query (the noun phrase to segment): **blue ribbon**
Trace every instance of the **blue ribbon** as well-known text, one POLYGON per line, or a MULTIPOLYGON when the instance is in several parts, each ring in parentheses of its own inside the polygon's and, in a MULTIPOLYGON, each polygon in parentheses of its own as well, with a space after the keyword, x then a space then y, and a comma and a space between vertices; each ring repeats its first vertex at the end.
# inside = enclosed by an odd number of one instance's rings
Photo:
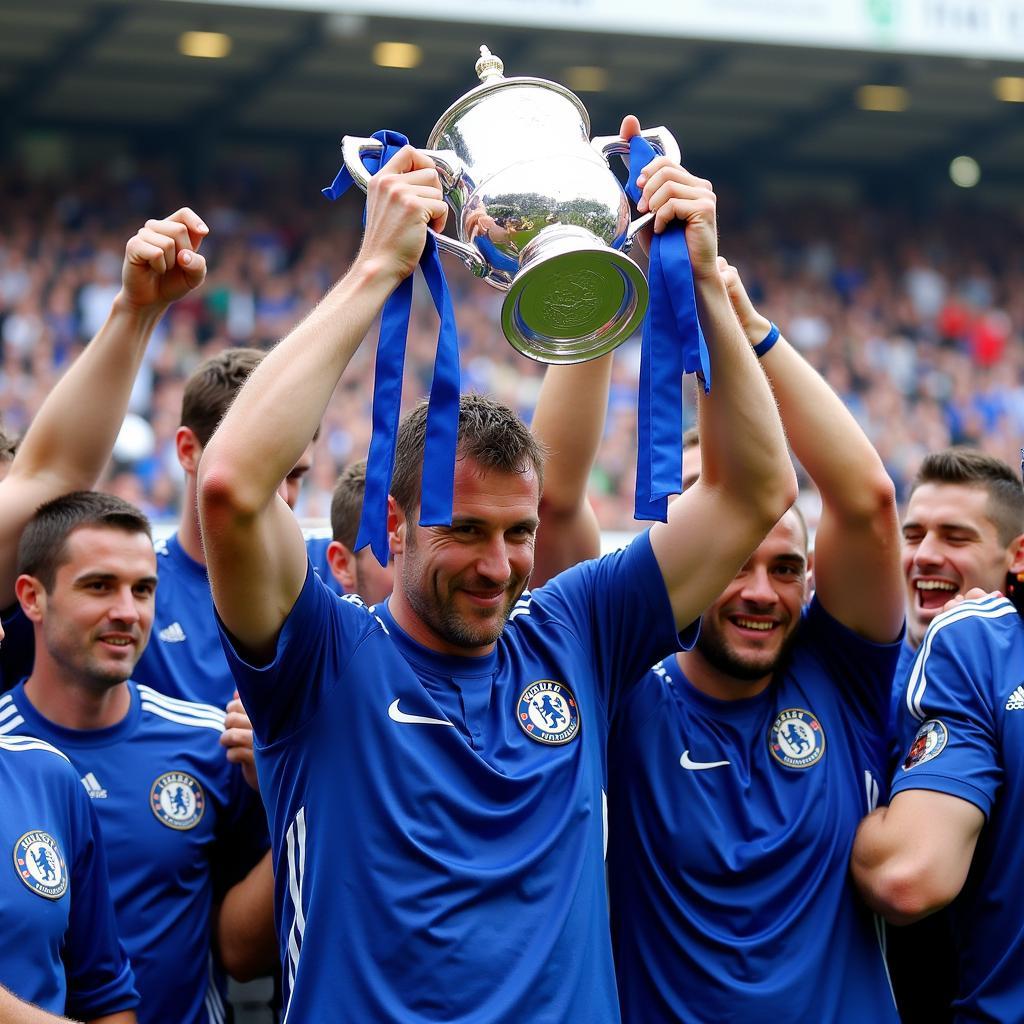
MULTIPOLYGON (((395 459, 406 348, 413 293, 412 274, 391 295, 383 308, 375 368, 371 442, 367 460, 366 483, 356 547, 357 551, 368 544, 382 566, 388 563, 388 500, 395 459)), ((421 492, 420 526, 447 525, 451 523, 460 393, 460 372, 458 338, 454 310, 433 236, 428 233, 419 265, 441 322, 429 398, 421 492)), ((409 141, 402 133, 383 130, 372 135, 385 146, 382 151, 365 154, 363 164, 372 175, 409 141)), ((334 201, 348 190, 354 182, 344 165, 330 186, 321 192, 334 201)))
MULTIPOLYGON (((649 255, 649 304, 643 325, 638 410, 638 445, 634 519, 666 521, 669 496, 682 492, 682 455, 683 373, 697 372, 702 378, 706 394, 711 390, 710 357, 698 318, 691 266, 682 222, 672 221, 663 233, 654 235, 649 255)), ((637 136, 630 140, 629 179, 626 191, 635 203, 642 193, 635 183, 643 168, 658 155, 648 141, 637 136)))

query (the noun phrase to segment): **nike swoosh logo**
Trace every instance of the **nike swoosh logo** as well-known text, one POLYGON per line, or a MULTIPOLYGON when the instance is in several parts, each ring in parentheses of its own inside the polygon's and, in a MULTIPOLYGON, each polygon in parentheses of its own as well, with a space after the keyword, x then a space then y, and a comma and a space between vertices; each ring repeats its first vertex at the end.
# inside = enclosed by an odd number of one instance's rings
POLYGON ((388 708, 388 714, 390 719, 396 722, 408 724, 436 725, 454 727, 452 723, 446 720, 407 714, 399 709, 399 705, 400 699, 395 699, 388 708))
POLYGON ((726 760, 711 762, 696 762, 690 759, 688 750, 684 750, 680 759, 680 763, 683 768, 689 770, 701 770, 730 765, 730 761, 726 760))

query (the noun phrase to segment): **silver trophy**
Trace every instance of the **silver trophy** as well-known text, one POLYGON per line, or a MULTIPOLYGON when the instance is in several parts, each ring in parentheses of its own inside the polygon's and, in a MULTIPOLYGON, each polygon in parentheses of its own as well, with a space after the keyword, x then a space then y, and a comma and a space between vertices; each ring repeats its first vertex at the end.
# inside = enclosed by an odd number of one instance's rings
MULTIPOLYGON (((626 255, 638 230, 654 216, 650 213, 631 222, 629 201, 608 163, 608 156, 628 153, 628 144, 616 136, 590 138, 589 116, 578 96, 556 82, 530 77, 504 78, 502 61, 483 47, 475 68, 482 83, 451 105, 434 126, 424 151, 435 161, 446 198, 453 212, 458 239, 434 233, 440 250, 457 255, 475 275, 506 293, 500 318, 505 336, 515 349, 543 363, 576 363, 599 357, 615 348, 635 331, 645 314, 649 289, 641 268, 626 255)), ((360 160, 363 153, 384 148, 376 139, 345 136, 342 145, 345 164, 354 181, 365 190, 371 177, 360 160)), ((663 126, 642 132, 655 149, 677 162, 680 157, 678 143, 663 126)))

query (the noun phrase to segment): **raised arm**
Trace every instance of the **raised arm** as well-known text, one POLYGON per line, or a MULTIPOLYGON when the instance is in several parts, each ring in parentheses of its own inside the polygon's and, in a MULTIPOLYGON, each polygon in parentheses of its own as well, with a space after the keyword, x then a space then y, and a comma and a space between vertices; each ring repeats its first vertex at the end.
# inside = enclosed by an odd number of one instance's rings
MULTIPOLYGON (((814 574, 817 597, 833 617, 869 640, 887 644, 898 637, 904 617, 904 593, 900 565, 900 540, 895 488, 877 452, 843 402, 814 368, 781 336, 760 361, 772 387, 791 448, 821 493, 822 513, 814 544, 814 574)), ((756 345, 766 337, 772 325, 753 307, 736 269, 718 258, 729 295, 750 345, 756 345)))
POLYGON ((573 564, 600 555, 600 526, 587 494, 589 477, 603 434, 613 358, 610 354, 599 359, 568 366, 555 365, 547 368, 530 429, 546 448, 544 487, 540 505, 540 523, 531 585, 538 586, 573 564))
POLYGON ((671 504, 668 523, 654 525, 650 539, 666 583, 678 625, 682 627, 695 619, 721 592, 747 558, 796 498, 796 481, 772 392, 738 323, 717 265, 716 198, 708 181, 698 178, 661 157, 646 168, 639 210, 656 210, 654 232, 662 232, 673 218, 684 222, 698 312, 710 352, 713 381, 712 394, 699 396, 698 421, 703 466, 698 481, 671 504))
POLYGON ((254 370, 206 447, 198 469, 200 512, 208 569, 217 610, 243 653, 254 660, 266 660, 273 651, 280 628, 301 590, 308 562, 299 524, 276 491, 315 433, 335 386, 390 293, 414 269, 422 251, 428 222, 443 228, 446 210, 433 162, 407 146, 371 179, 363 244, 354 265, 317 306, 254 370))
POLYGON ((13 604, 17 545, 25 525, 40 505, 67 492, 93 488, 108 460, 128 406, 131 390, 149 338, 169 305, 203 283, 206 271, 205 258, 197 251, 209 229, 191 209, 183 208, 164 220, 150 220, 127 244, 122 273, 122 287, 103 326, 44 401, 20 445, 7 476, 0 484, 0 608, 13 604))

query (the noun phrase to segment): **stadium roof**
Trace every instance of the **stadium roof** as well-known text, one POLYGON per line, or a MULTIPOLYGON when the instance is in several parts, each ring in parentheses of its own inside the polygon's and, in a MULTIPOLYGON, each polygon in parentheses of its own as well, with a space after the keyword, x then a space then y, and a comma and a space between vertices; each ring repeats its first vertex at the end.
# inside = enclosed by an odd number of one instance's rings
POLYGON ((943 182, 952 156, 967 153, 981 164, 984 183, 1017 187, 1024 164, 1024 104, 997 99, 994 81, 1021 71, 1019 62, 636 36, 329 13, 307 10, 142 0, 0 0, 0 107, 5 140, 46 131, 123 133, 166 145, 197 146, 236 141, 332 149, 342 134, 367 134, 380 127, 397 128, 421 144, 440 112, 476 82, 472 68, 482 41, 505 60, 506 73, 547 77, 576 88, 590 112, 595 135, 615 133, 621 112, 634 111, 647 124, 670 125, 696 166, 762 173, 884 178, 908 174, 943 182), (182 33, 199 30, 229 36, 231 50, 222 60, 184 56, 179 49, 182 33), (390 40, 418 46, 421 61, 413 68, 380 67, 373 60, 374 45, 390 40), (906 106, 903 110, 865 110, 861 86, 896 87, 875 96, 875 106, 906 106))

